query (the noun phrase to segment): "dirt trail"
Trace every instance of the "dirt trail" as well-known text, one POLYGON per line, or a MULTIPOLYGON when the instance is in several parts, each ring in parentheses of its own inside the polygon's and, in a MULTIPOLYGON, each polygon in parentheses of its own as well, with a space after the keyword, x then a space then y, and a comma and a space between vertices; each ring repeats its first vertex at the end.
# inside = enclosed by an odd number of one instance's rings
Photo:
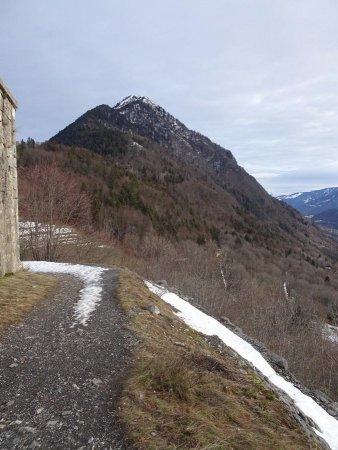
POLYGON ((73 306, 77 302, 82 284, 78 279, 67 275, 59 275, 62 279, 61 287, 54 297, 33 310, 23 324, 12 328, 0 338, 0 449, 80 449, 129 449, 123 438, 123 433, 118 422, 118 412, 117 401, 120 391, 120 379, 127 365, 133 339, 126 327, 127 318, 117 304, 115 291, 118 277, 117 271, 109 270, 102 275, 103 292, 101 301, 93 313, 87 326, 78 325, 72 328, 73 318, 73 306))

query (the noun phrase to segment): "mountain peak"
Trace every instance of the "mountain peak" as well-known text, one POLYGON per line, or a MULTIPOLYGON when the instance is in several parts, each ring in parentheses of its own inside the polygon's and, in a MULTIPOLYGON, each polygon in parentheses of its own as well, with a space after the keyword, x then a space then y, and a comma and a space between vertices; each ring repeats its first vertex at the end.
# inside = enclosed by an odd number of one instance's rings
POLYGON ((125 98, 114 106, 113 109, 118 110, 119 110, 129 105, 136 103, 142 103, 150 106, 153 108, 159 108, 159 106, 147 97, 146 96, 142 96, 130 95, 125 98))
MULTIPOLYGON (((82 131, 94 133, 102 132, 104 136, 110 133, 122 133, 126 136, 135 135, 144 137, 165 148, 170 149, 173 155, 178 156, 197 164, 197 159, 201 165, 207 164, 213 174, 221 175, 229 164, 237 164, 231 152, 213 143, 205 136, 190 129, 160 106, 145 96, 130 95, 111 108, 103 104, 87 112, 74 122, 76 128, 81 124, 81 133, 76 134, 79 138, 75 144, 80 145, 85 139, 82 131)), ((65 144, 74 145, 72 125, 67 127, 66 132, 62 131, 51 139, 65 144)), ((106 151, 106 143, 100 151, 106 151)), ((98 142, 93 147, 98 150, 98 142)))

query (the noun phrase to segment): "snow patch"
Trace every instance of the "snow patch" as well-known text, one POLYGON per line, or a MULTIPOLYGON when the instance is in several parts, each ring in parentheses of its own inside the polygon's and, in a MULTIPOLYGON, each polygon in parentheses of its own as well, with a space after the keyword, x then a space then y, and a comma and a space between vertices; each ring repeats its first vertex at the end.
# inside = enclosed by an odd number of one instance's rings
POLYGON ((314 431, 328 443, 332 450, 338 450, 338 421, 330 415, 318 404, 310 397, 304 394, 292 384, 279 375, 274 370, 263 357, 254 347, 231 331, 215 319, 199 310, 175 294, 168 291, 150 282, 146 282, 147 288, 179 311, 177 315, 192 328, 207 335, 217 335, 226 345, 230 347, 246 360, 250 362, 264 375, 268 378, 271 383, 289 395, 299 409, 307 416, 312 419, 315 425, 314 431))
POLYGON ((23 261, 23 267, 34 272, 69 274, 79 278, 84 283, 84 287, 80 291, 80 297, 78 301, 74 306, 74 320, 72 327, 78 324, 85 326, 87 325, 88 320, 102 298, 102 291, 101 280, 102 273, 108 269, 97 267, 75 264, 61 263, 41 261, 23 261))
POLYGON ((283 289, 286 300, 289 300, 289 296, 287 288, 287 285, 286 280, 283 284, 283 289))
POLYGON ((332 187, 330 188, 326 188, 323 193, 324 193, 325 196, 329 195, 333 192, 338 190, 338 188, 336 187, 332 187))
POLYGON ((297 192, 299 193, 296 193, 288 195, 282 195, 277 198, 284 200, 282 199, 293 199, 298 197, 304 193, 301 192, 297 192))
POLYGON ((144 147, 138 143, 134 141, 133 141, 131 145, 132 145, 132 147, 139 151, 144 150, 144 147))
POLYGON ((139 98, 136 96, 128 96, 120 102, 115 105, 114 109, 120 109, 137 100, 139 98))
POLYGON ((338 343, 338 327, 329 324, 325 324, 323 328, 323 334, 326 339, 332 342, 338 343))
POLYGON ((127 97, 120 102, 115 105, 114 109, 118 110, 125 107, 126 106, 137 101, 141 101, 146 104, 147 104, 152 107, 158 107, 158 105, 153 102, 147 97, 143 96, 138 96, 132 95, 127 97))

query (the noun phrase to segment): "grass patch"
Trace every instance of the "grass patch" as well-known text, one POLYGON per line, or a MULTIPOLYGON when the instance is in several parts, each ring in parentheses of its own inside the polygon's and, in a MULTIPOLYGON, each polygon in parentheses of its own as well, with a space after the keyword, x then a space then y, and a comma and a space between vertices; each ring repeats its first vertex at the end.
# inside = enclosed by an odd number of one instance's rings
POLYGON ((141 343, 135 353, 135 363, 131 369, 125 382, 121 403, 121 416, 128 433, 136 448, 150 450, 173 449, 258 449, 305 449, 314 448, 297 423, 291 416, 284 405, 251 368, 247 366, 230 350, 225 346, 218 348, 212 346, 206 337, 192 330, 176 317, 171 307, 149 292, 141 279, 128 270, 121 270, 118 293, 122 307, 130 314, 132 331, 139 336, 141 343), (161 315, 152 315, 146 307, 150 304, 158 305, 161 315))
POLYGON ((47 297, 56 286, 58 282, 57 278, 48 275, 36 274, 23 271, 17 273, 8 275, 0 279, 0 333, 4 331, 7 327, 21 321, 32 309, 38 303, 47 297))

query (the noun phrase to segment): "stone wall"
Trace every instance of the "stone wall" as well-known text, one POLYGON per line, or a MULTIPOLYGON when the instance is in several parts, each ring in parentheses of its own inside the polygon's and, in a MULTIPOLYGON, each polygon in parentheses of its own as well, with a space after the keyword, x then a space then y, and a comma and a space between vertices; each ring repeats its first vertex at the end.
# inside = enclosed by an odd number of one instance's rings
POLYGON ((18 104, 0 78, 0 277, 7 273, 15 272, 19 269, 20 263, 18 229, 18 199, 17 176, 16 146, 15 133, 15 112, 18 104))

